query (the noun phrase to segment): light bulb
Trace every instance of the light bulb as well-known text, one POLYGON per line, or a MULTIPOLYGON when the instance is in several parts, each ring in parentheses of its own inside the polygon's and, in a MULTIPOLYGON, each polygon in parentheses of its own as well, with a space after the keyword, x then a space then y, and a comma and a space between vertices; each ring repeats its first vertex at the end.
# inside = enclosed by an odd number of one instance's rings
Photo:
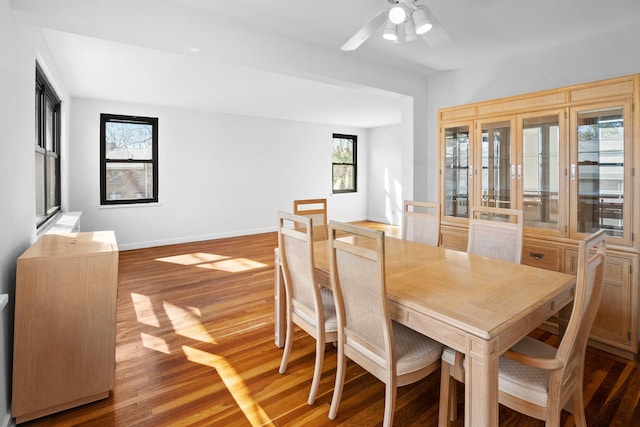
POLYGON ((420 35, 425 33, 432 29, 432 25, 428 19, 425 12, 423 8, 417 8, 412 15, 412 17, 415 23, 415 32, 420 35))
POLYGON ((390 21, 388 21, 387 25, 383 33, 383 38, 387 40, 393 41, 397 41, 398 40, 397 33, 397 26, 390 21))
POLYGON ((407 14, 405 10, 401 5, 398 5, 391 8, 388 15, 389 15, 389 20, 396 25, 402 23, 406 20, 407 16, 407 14))

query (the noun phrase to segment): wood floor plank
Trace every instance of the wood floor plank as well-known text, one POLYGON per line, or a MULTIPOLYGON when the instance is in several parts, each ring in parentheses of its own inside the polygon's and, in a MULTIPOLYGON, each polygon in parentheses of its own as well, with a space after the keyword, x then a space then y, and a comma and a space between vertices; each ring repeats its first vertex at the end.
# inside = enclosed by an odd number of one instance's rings
MULTIPOLYGON (((115 388, 109 398, 25 423, 20 426, 225 426, 373 426, 381 424, 384 405, 384 385, 352 362, 348 363, 342 400, 336 421, 327 419, 335 378, 336 350, 330 343, 326 347, 322 376, 315 405, 307 405, 315 354, 315 342, 302 331, 296 329, 294 345, 286 374, 277 373, 283 351, 273 344, 273 250, 277 243, 275 232, 255 235, 134 250, 121 252, 117 309, 116 364, 115 388)), ((640 426, 640 368, 637 364, 589 347, 586 360, 585 391, 587 422, 590 427, 640 426)), ((395 418, 396 426, 437 426, 439 370, 423 381, 398 389, 395 418)), ((501 426, 541 427, 544 423, 500 407, 501 426)), ((464 388, 459 386, 459 417, 453 425, 462 426, 464 422, 464 388)), ((552 345, 558 344, 557 336, 538 330, 531 335, 552 345)), ((359 224, 380 228, 397 236, 398 228, 368 223, 359 224)), ((563 425, 572 425, 572 416, 563 412, 563 425)))

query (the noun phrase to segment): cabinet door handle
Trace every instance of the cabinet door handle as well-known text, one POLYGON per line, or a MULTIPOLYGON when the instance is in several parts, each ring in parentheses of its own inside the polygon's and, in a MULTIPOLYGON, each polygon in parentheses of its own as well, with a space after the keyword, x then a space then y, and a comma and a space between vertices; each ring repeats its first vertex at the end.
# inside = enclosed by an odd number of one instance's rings
POLYGON ((473 167, 471 166, 469 166, 469 177, 472 178, 473 176, 473 167))
POLYGON ((517 167, 518 173, 518 179, 521 179, 522 177, 522 165, 518 165, 517 167))
POLYGON ((515 169, 516 171, 516 167, 515 165, 511 165, 511 178, 514 179, 515 179, 516 175, 515 169))
POLYGON ((575 180, 576 176, 576 166, 575 164, 571 164, 571 180, 575 180))
POLYGON ((538 253, 530 252, 529 256, 537 260, 540 260, 544 258, 544 254, 542 253, 538 253))

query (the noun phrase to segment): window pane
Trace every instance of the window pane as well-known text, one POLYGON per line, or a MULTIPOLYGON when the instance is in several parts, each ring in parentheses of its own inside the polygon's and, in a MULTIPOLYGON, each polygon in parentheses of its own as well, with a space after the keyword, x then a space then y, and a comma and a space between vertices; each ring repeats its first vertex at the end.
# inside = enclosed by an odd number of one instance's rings
POLYGON ((468 217, 468 197, 469 173, 468 169, 469 163, 469 126, 460 126, 445 129, 445 198, 444 205, 445 215, 449 216, 464 217, 468 217))
POLYGON ((333 191, 348 190, 355 190, 354 181, 354 167, 351 165, 333 165, 333 191))
POLYGON ((40 113, 41 88, 36 84, 35 103, 35 143, 36 147, 41 146, 40 135, 41 124, 40 113))
POLYGON ((36 174, 35 178, 36 182, 36 214, 39 219, 45 216, 46 212, 45 207, 45 176, 44 178, 45 170, 45 158, 44 153, 40 152, 35 152, 35 160, 36 174))
POLYGON ((47 156, 47 171, 46 169, 47 177, 47 212, 59 206, 58 193, 57 183, 58 169, 58 159, 54 156, 47 156))
POLYGON ((152 125, 148 124, 135 123, 105 122, 106 154, 106 158, 113 160, 125 159, 132 160, 152 160, 152 125))
POLYGON ((612 236, 622 237, 623 232, 624 162, 624 121, 622 108, 585 112, 579 113, 577 126, 578 148, 578 232, 591 233, 604 229, 612 236))
POLYGON ((106 166, 106 196, 107 200, 121 200, 144 199, 153 198, 153 167, 152 163, 108 163, 106 166))
POLYGON ((481 176, 482 198, 482 206, 505 208, 511 208, 510 196, 511 192, 510 187, 510 131, 511 125, 509 121, 483 124, 482 131, 482 170, 481 176))
POLYGON ((337 138, 333 138, 332 161, 334 163, 354 163, 353 152, 353 142, 351 139, 337 138))
POLYGON ((46 120, 45 127, 46 125, 45 133, 45 137, 46 151, 51 152, 54 148, 54 139, 53 135, 54 129, 54 108, 48 100, 45 102, 46 106, 45 120, 46 120))
POLYGON ((559 118, 556 114, 551 116, 527 118, 523 120, 523 194, 525 226, 557 230, 559 226, 558 210, 560 177, 559 154, 560 135, 559 126, 559 118))

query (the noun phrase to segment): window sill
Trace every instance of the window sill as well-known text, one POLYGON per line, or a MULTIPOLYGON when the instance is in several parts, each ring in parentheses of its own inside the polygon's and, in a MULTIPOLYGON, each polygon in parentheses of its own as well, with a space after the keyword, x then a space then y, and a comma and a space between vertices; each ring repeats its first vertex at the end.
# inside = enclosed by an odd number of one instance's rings
POLYGON ((161 206, 162 205, 158 202, 153 202, 149 203, 128 203, 118 204, 100 205, 99 204, 98 209, 108 209, 131 208, 155 207, 161 206))
POLYGON ((83 212, 79 211, 74 212, 61 212, 54 216, 48 224, 40 229, 37 233, 38 238, 46 234, 72 233, 80 231, 80 218, 83 212))

